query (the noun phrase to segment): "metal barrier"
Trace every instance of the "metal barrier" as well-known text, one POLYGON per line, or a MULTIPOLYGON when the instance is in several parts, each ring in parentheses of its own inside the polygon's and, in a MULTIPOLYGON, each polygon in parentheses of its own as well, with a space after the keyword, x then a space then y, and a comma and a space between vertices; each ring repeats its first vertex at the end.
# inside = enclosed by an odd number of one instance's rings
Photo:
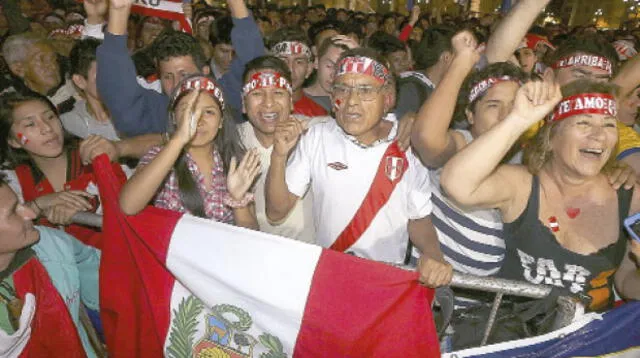
POLYGON ((77 212, 72 218, 72 223, 82 225, 99 228, 102 228, 102 215, 97 214, 90 212, 77 212))
MULTIPOLYGON (((551 287, 544 285, 538 285, 520 281, 510 280, 493 277, 482 277, 454 272, 450 286, 454 288, 468 289, 496 293, 484 334, 482 345, 486 344, 496 320, 498 309, 502 301, 503 295, 508 295, 538 299, 545 298, 551 291, 551 287)), ((554 324, 554 329, 558 329, 568 325, 572 322, 577 312, 581 312, 583 308, 581 304, 571 297, 561 296, 558 300, 558 312, 554 324)), ((86 212, 78 212, 71 220, 77 224, 101 228, 102 226, 102 216, 94 213, 86 212)), ((392 265, 399 268, 412 271, 416 269, 414 266, 398 265, 392 265)))
MULTIPOLYGON (((538 285, 525 282, 492 277, 482 277, 454 272, 451 282, 449 286, 453 288, 468 289, 496 293, 491 309, 489 318, 486 325, 481 346, 486 344, 496 321, 498 310, 504 295, 509 295, 537 299, 545 298, 552 290, 552 286, 542 285, 538 285)), ((577 313, 582 312, 584 309, 580 303, 572 297, 566 296, 560 296, 557 301, 558 309, 553 326, 553 330, 559 329, 568 325, 572 322, 577 313)), ((414 266, 393 265, 406 270, 415 270, 414 266)))

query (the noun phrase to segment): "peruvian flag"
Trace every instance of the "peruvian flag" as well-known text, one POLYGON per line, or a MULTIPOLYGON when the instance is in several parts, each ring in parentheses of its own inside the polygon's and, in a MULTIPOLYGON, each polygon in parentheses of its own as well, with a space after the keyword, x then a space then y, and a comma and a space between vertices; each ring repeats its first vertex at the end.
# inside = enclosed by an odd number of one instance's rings
POLYGON ((181 0, 135 0, 132 6, 131 11, 134 13, 138 13, 145 16, 153 16, 173 21, 179 21, 183 30, 188 33, 192 32, 191 24, 185 17, 183 12, 181 0))
POLYGON ((101 312, 109 355, 115 357, 253 357, 270 358, 327 356, 332 357, 440 357, 439 346, 430 307, 434 292, 419 284, 415 273, 284 238, 151 207, 135 216, 126 217, 119 209, 117 201, 119 185, 105 155, 93 161, 104 208, 103 232, 105 236, 100 273, 101 312))

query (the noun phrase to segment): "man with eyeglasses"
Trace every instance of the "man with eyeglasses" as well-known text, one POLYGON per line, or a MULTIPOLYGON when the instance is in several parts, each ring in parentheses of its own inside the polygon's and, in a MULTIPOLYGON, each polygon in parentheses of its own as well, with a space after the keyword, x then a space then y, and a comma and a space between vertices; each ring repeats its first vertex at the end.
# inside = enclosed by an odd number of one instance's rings
POLYGON ((313 212, 316 225, 316 242, 321 246, 378 261, 401 264, 404 260, 409 239, 423 253, 420 261, 422 282, 430 286, 448 285, 452 274, 451 266, 444 261, 430 217, 432 206, 428 171, 410 151, 403 152, 395 139, 398 125, 396 121, 382 120, 395 104, 395 85, 389 64, 372 49, 356 48, 345 52, 337 62, 331 98, 335 120, 313 125, 303 137, 304 124, 294 118, 277 123, 271 162, 266 181, 266 214, 271 221, 278 221, 285 217, 310 185, 314 193, 313 212))

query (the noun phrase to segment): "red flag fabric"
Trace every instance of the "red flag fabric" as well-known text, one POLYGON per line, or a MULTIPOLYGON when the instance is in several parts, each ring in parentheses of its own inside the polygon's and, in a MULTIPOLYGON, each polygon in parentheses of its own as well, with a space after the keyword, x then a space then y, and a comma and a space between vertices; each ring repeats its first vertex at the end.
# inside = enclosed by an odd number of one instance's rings
POLYGON ((32 293, 36 300, 36 311, 31 323, 31 336, 27 345, 21 353, 19 357, 66 357, 73 358, 87 357, 76 328, 63 299, 53 284, 46 270, 34 256, 13 275, 17 296, 24 300, 27 293, 32 293))
POLYGON ((118 188, 107 162, 100 157, 94 163, 104 207, 104 231, 107 238, 103 246, 101 273, 101 299, 103 322, 110 355, 117 357, 157 357, 163 355, 171 357, 214 356, 243 357, 304 357, 329 356, 370 357, 374 356, 439 357, 439 348, 430 307, 434 292, 418 284, 417 274, 333 251, 267 234, 154 208, 148 208, 136 216, 125 217, 117 207, 118 188))

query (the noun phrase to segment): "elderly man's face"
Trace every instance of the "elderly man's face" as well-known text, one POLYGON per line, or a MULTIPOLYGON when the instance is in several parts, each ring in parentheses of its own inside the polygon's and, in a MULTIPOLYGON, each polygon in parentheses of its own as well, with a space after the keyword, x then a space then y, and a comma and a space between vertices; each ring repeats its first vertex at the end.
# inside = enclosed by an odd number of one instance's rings
POLYGON ((336 121, 345 132, 355 137, 362 143, 369 144, 379 138, 379 125, 386 113, 390 109, 393 99, 394 92, 391 88, 386 87, 375 78, 369 75, 349 73, 335 78, 331 98, 335 114, 336 121))
POLYGON ((32 46, 25 61, 23 63, 23 74, 18 76, 22 76, 27 85, 33 90, 41 94, 46 95, 50 90, 59 86, 62 80, 56 53, 48 44, 39 43, 32 46))

